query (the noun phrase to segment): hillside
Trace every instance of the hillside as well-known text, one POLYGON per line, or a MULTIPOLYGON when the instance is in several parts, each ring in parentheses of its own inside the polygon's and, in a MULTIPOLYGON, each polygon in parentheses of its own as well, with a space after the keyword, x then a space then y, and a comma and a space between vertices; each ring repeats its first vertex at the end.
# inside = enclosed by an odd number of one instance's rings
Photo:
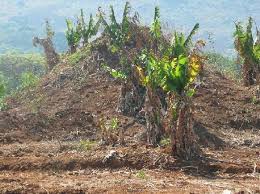
MULTIPOLYGON (((216 50, 227 55, 234 54, 232 37, 233 33, 234 21, 239 21, 244 20, 249 16, 255 18, 258 25, 260 16, 259 13, 260 2, 256 0, 247 1, 243 0, 230 1, 224 0, 215 1, 209 0, 187 0, 183 1, 177 0, 164 0, 156 1, 144 0, 140 1, 136 0, 131 0, 133 10, 142 13, 142 22, 148 24, 152 23, 150 19, 153 13, 146 10, 153 10, 154 5, 158 4, 164 12, 162 14, 163 21, 168 24, 169 29, 174 29, 181 30, 186 32, 195 22, 201 22, 200 37, 208 38, 209 34, 213 40, 216 50)), ((108 0, 89 1, 79 0, 71 2, 64 0, 47 1, 33 0, 16 0, 12 1, 6 0, 1 0, 0 15, 0 53, 10 49, 17 49, 23 51, 40 51, 32 47, 31 40, 33 36, 43 35, 44 23, 45 19, 49 19, 56 33, 55 40, 56 48, 60 51, 66 50, 67 46, 64 34, 64 30, 66 26, 65 18, 75 16, 82 7, 86 13, 95 13, 99 5, 105 10, 108 4, 114 5, 117 16, 119 16, 125 1, 118 2, 114 0, 108 0)))
MULTIPOLYGON (((27 193, 31 192, 54 193, 83 193, 87 191, 91 193, 129 193, 133 192, 144 193, 197 193, 222 192, 228 190, 239 192, 246 191, 259 192, 259 179, 260 117, 260 102, 253 102, 254 88, 247 88, 215 71, 211 66, 206 66, 202 81, 195 95, 194 104, 195 128, 203 153, 197 161, 179 161, 169 155, 169 145, 153 148, 140 140, 144 127, 143 123, 137 118, 123 116, 116 111, 120 87, 119 83, 101 68, 97 58, 97 52, 83 54, 86 50, 81 50, 83 58, 72 64, 71 56, 67 56, 52 72, 43 77, 38 86, 22 93, 8 100, 9 110, 0 112, 0 142, 1 146, 0 157, 0 190, 4 193, 27 193), (119 122, 119 130, 124 131, 125 141, 123 145, 116 143, 104 146, 101 140, 102 134, 99 123, 101 118, 109 120, 117 118, 119 122)), ((107 58, 112 59, 108 54, 107 58)))

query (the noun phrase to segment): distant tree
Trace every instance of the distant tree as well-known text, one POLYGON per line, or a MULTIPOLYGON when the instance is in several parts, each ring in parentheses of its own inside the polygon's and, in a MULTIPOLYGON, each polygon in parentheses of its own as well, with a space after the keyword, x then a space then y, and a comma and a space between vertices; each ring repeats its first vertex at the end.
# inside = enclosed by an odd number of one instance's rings
POLYGON ((6 86, 6 93, 8 94, 13 91, 20 87, 21 83, 21 79, 20 81, 21 75, 25 72, 31 72, 39 77, 43 75, 45 71, 45 62, 44 58, 41 54, 35 53, 21 53, 13 51, 9 51, 9 52, 2 54, 0 54, 0 71, 5 78, 6 86))
POLYGON ((52 39, 54 35, 54 32, 51 27, 47 19, 46 21, 46 38, 42 38, 34 37, 33 40, 33 44, 36 48, 37 45, 39 45, 43 47, 46 58, 47 64, 47 70, 50 71, 59 63, 59 56, 56 52, 54 47, 52 39))
POLYGON ((24 74, 23 72, 21 76, 20 80, 21 78, 21 83, 20 88, 24 89, 27 88, 35 86, 39 80, 39 77, 33 73, 31 72, 24 72, 24 74))

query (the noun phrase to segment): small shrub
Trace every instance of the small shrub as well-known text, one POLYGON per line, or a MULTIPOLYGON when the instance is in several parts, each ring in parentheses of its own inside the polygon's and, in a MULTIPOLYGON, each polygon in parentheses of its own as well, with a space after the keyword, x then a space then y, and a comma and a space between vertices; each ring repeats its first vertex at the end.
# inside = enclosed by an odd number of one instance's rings
POLYGON ((20 88, 22 89, 29 88, 36 86, 37 82, 38 84, 39 78, 39 77, 31 72, 26 72, 22 74, 21 79, 21 84, 20 88))
POLYGON ((99 121, 99 126, 101 130, 101 137, 103 141, 107 144, 115 144, 119 139, 119 120, 116 118, 108 119, 101 118, 99 121))
POLYGON ((4 79, 4 75, 3 77, 0 73, 0 98, 1 98, 5 95, 6 89, 6 85, 4 79))
POLYGON ((142 170, 141 170, 136 173, 136 177, 142 179, 147 179, 148 178, 144 171, 142 170))
POLYGON ((256 104, 254 105, 260 104, 260 100, 256 97, 258 96, 253 96, 251 100, 252 104, 256 104))
POLYGON ((82 49, 78 50, 72 54, 71 53, 68 57, 68 60, 69 64, 74 65, 78 64, 81 60, 85 58, 89 55, 89 51, 90 51, 89 47, 85 47, 82 49))
POLYGON ((239 80, 241 79, 241 65, 233 58, 227 57, 219 53, 211 52, 206 54, 208 64, 212 66, 220 72, 234 79, 239 80))
POLYGON ((96 142, 95 141, 85 140, 80 140, 78 148, 79 150, 86 151, 87 149, 87 151, 92 149, 96 144, 96 142))
POLYGON ((5 98, 0 98, 0 111, 7 109, 7 104, 5 102, 5 98))
POLYGON ((6 83, 4 79, 4 75, 3 77, 0 73, 0 110, 2 110, 6 108, 6 104, 4 100, 4 98, 6 94, 6 83))
POLYGON ((122 80, 126 80, 127 78, 127 77, 126 73, 120 70, 116 70, 112 68, 111 68, 108 66, 104 64, 103 63, 102 68, 110 74, 113 78, 122 80))
POLYGON ((110 122, 110 128, 113 130, 117 130, 118 129, 118 125, 119 123, 118 118, 112 118, 110 122))
POLYGON ((167 146, 168 146, 172 143, 171 142, 170 138, 166 137, 168 138, 164 138, 160 141, 160 145, 164 147, 167 146))

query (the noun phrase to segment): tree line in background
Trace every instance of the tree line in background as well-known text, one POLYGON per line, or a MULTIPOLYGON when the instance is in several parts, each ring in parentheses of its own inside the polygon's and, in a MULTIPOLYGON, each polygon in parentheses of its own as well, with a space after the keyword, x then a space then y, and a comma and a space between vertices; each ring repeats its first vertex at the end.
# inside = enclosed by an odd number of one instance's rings
POLYGON ((5 96, 13 94, 17 91, 26 88, 30 87, 35 85, 41 76, 45 74, 45 61, 44 57, 40 54, 34 53, 21 53, 14 51, 10 51, 0 55, 0 109, 4 106, 3 99, 5 96))

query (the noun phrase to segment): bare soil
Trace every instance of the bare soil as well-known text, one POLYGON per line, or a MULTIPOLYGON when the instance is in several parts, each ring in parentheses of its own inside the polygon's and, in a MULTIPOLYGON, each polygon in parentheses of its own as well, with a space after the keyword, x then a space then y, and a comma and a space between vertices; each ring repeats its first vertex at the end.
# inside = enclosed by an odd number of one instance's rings
POLYGON ((246 88, 216 72, 207 69, 194 99, 194 110, 195 128, 202 151, 201 157, 194 161, 180 161, 170 155, 170 146, 153 148, 139 139, 145 127, 135 119, 120 115, 116 110, 117 101, 119 94, 119 84, 104 73, 100 72, 79 78, 74 68, 65 64, 59 66, 59 71, 54 71, 43 79, 38 87, 20 94, 15 98, 9 99, 9 110, 0 112, 0 193, 121 193, 223 193, 226 189, 236 193, 260 193, 260 103, 252 100, 254 95, 254 88, 246 88), (120 122, 119 128, 124 128, 125 142, 124 146, 117 143, 104 146, 100 140, 101 134, 98 123, 100 118, 111 119, 117 117, 120 122))

